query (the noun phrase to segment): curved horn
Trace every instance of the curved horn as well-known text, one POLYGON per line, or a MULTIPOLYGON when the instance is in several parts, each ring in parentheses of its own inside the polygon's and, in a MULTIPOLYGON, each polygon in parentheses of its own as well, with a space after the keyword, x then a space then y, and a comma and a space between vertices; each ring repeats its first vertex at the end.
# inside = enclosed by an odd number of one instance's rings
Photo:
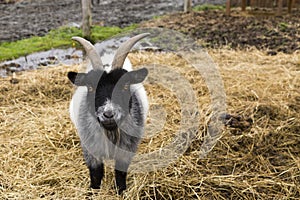
POLYGON ((92 66, 94 70, 101 69, 103 70, 103 64, 101 60, 100 56, 97 52, 94 46, 90 42, 85 39, 81 37, 72 37, 72 39, 79 42, 84 48, 87 54, 87 55, 91 61, 92 65, 92 66))
POLYGON ((129 52, 134 45, 140 40, 144 38, 149 35, 151 34, 149 33, 144 33, 135 36, 129 39, 125 42, 122 44, 121 44, 116 53, 113 60, 112 65, 112 69, 122 68, 125 60, 129 52))

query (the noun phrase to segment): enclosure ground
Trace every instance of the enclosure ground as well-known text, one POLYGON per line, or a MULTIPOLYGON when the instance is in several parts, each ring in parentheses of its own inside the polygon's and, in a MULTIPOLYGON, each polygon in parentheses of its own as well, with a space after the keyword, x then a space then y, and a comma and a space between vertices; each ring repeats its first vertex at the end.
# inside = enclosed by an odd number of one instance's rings
MULTIPOLYGON (((80 0, 75 1, 73 0, 23 0, 16 3, 8 4, 0 4, 0 42, 9 41, 13 41, 30 37, 31 36, 43 36, 51 30, 64 25, 73 26, 80 26, 82 18, 80 0)), ((151 19, 152 17, 176 11, 182 9, 182 0, 137 0, 133 1, 127 0, 108 0, 102 1, 93 0, 94 4, 92 10, 93 20, 93 24, 107 26, 113 26, 124 27, 134 23, 138 23, 145 20, 151 19)))
MULTIPOLYGON (((300 50, 300 12, 296 11, 289 15, 276 16, 270 15, 256 15, 249 12, 244 13, 239 11, 232 12, 231 16, 226 16, 224 11, 216 10, 208 10, 208 11, 185 13, 180 12, 175 13, 145 22, 142 26, 151 27, 156 26, 177 30, 187 34, 200 41, 198 42, 205 47, 213 48, 217 48, 226 46, 235 49, 245 49, 254 47, 258 49, 267 51, 270 56, 279 52, 290 53, 300 50)), ((266 10, 265 13, 269 13, 266 10)))
MULTIPOLYGON (((172 1, 163 1, 159 0, 153 1, 148 0, 144 1, 119 1, 115 0, 99 1, 99 4, 94 0, 93 13, 93 24, 107 26, 117 26, 122 27, 148 20, 156 16, 160 16, 164 14, 172 13, 164 17, 159 17, 145 23, 144 26, 156 26, 170 28, 188 34, 199 41, 205 47, 217 47, 225 46, 237 49, 254 48, 266 50, 271 55, 278 53, 278 52, 291 53, 300 49, 300 14, 299 10, 293 10, 292 14, 280 16, 264 15, 255 15, 233 11, 231 16, 225 16, 225 11, 210 10, 198 12, 185 13, 179 12, 182 8, 182 0, 172 1)), ((0 4, 0 42, 8 41, 12 41, 25 38, 35 35, 44 35, 51 30, 63 25, 74 26, 78 26, 81 21, 80 1, 65 0, 61 1, 39 0, 23 0, 18 3, 12 4, 0 4)))
MULTIPOLYGON (((170 66, 188 80, 196 94, 199 107, 200 118, 197 138, 183 155, 168 167, 150 173, 128 174, 128 188, 122 198, 116 196, 114 189, 114 171, 107 167, 101 190, 89 190, 89 175, 82 156, 79 138, 69 116, 68 106, 74 90, 66 75, 68 71, 82 69, 82 65, 50 67, 16 73, 16 77, 0 78, 0 93, 0 199, 7 199, 98 199, 232 199, 300 199, 300 96, 299 13, 280 17, 257 18, 252 16, 236 14, 227 18, 222 11, 204 11, 206 12, 178 13, 144 22, 141 26, 152 26, 167 27, 189 34, 205 47, 209 47, 208 52, 218 66, 224 83, 227 101, 227 112, 238 117, 251 120, 252 124, 249 128, 226 127, 220 140, 207 157, 200 159, 199 155, 210 112, 210 96, 201 74, 179 57, 169 53, 142 52, 130 53, 129 57, 134 65, 149 63, 156 63, 170 66)), ((66 0, 59 2, 58 15, 53 14, 51 6, 40 8, 34 5, 50 2, 45 0, 32 1, 31 7, 26 3, 0 5, 0 16, 1 42, 37 35, 45 34, 48 30, 64 24, 79 21, 78 6, 66 0), (70 11, 59 11, 63 6, 70 11), (29 23, 24 23, 25 15, 29 23), (43 15, 33 16, 37 12, 43 15)), ((176 95, 162 85, 152 84, 146 81, 145 85, 150 101, 150 108, 160 105, 164 108, 168 117, 162 131, 152 138, 143 140, 138 153, 150 152, 158 149, 172 140, 180 122, 180 105, 176 99, 176 95)), ((95 17, 94 23, 114 25, 106 20, 116 20, 108 9, 103 15, 95 17)), ((138 22, 131 13, 117 8, 121 18, 125 13, 124 21, 114 24, 124 26, 129 22, 138 22)))
MULTIPOLYGON (((299 199, 300 195, 300 145, 300 106, 299 82, 300 58, 298 53, 288 54, 279 53, 272 57, 258 50, 244 51, 234 51, 226 49, 209 50, 209 53, 218 65, 224 82, 227 98, 228 113, 252 119, 253 123, 250 128, 243 130, 236 128, 226 128, 223 136, 206 158, 200 160, 199 155, 210 103, 210 96, 201 75, 178 57, 164 53, 137 53, 129 55, 134 65, 155 62, 172 66, 189 81, 198 97, 201 120, 199 126, 198 138, 182 156, 168 167, 154 172, 128 175, 128 188, 124 195, 124 199, 263 199, 299 199)), ((63 66, 24 72, 17 74, 19 84, 10 84, 10 78, 1 79, 0 90, 0 167, 0 197, 4 199, 83 199, 88 197, 118 199, 114 190, 114 174, 112 169, 107 167, 101 190, 89 191, 89 175, 83 160, 78 136, 68 114, 68 107, 74 87, 68 82, 66 75, 68 71, 77 70, 82 66, 71 66, 63 66)), ((150 101, 150 107, 160 105, 164 107, 168 116, 164 130, 150 141, 144 140, 140 146, 139 153, 152 151, 171 141, 181 119, 178 113, 180 109, 174 94, 162 86, 145 83, 150 101)))

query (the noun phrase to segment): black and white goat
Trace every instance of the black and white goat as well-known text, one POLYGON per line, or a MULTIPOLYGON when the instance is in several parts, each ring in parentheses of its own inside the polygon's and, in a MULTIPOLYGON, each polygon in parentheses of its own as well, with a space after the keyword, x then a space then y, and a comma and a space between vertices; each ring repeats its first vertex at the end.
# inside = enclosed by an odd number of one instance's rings
POLYGON ((68 77, 74 85, 79 86, 74 94, 70 104, 70 116, 78 131, 85 160, 90 172, 91 188, 99 189, 104 172, 103 159, 111 159, 115 160, 115 172, 117 189, 119 194, 126 189, 126 179, 128 168, 144 132, 144 125, 148 109, 148 104, 146 92, 142 84, 148 73, 148 69, 144 68, 133 71, 130 62, 127 57, 130 50, 136 42, 149 35, 148 33, 144 33, 131 38, 122 44, 121 44, 114 57, 109 63, 104 65, 94 46, 88 41, 80 37, 75 37, 71 38, 82 44, 91 62, 92 69, 87 69, 86 73, 69 72, 68 77))

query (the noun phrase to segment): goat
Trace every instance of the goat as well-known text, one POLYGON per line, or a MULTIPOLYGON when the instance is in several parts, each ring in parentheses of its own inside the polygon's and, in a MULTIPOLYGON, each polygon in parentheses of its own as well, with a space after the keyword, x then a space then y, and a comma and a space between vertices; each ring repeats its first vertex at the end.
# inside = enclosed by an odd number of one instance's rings
POLYGON ((84 48, 91 62, 92 69, 87 69, 86 73, 68 72, 68 78, 77 88, 72 98, 70 105, 70 116, 79 134, 81 144, 84 158, 89 169, 90 177, 90 187, 94 189, 100 189, 101 181, 104 174, 104 167, 103 160, 107 159, 111 159, 115 161, 115 178, 118 194, 121 194, 126 188, 126 178, 129 165, 136 151, 144 132, 144 126, 148 109, 148 102, 146 93, 142 83, 148 74, 148 70, 144 68, 133 70, 130 62, 127 56, 131 48, 141 39, 149 35, 149 33, 144 33, 133 37, 120 45, 109 67, 105 67, 95 47, 88 41, 80 37, 73 37, 72 39, 79 42, 84 48))

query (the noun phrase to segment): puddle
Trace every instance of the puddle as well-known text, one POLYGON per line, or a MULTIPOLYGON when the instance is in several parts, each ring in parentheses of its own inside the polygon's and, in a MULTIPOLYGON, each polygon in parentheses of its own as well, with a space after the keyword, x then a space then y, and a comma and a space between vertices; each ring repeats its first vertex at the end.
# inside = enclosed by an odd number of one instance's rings
MULTIPOLYGON (((109 64, 112 60, 115 52, 120 45, 125 41, 131 37, 140 33, 149 32, 152 36, 146 38, 141 42, 136 45, 133 49, 133 51, 147 50, 154 51, 179 51, 185 48, 189 49, 191 48, 195 49, 194 41, 188 38, 182 34, 176 33, 172 31, 167 31, 163 29, 155 28, 146 29, 138 29, 129 33, 122 34, 105 41, 100 42, 95 44, 97 51, 100 52, 101 57, 104 64, 109 64)), ((81 63, 83 59, 83 52, 74 48, 69 48, 67 49, 54 49, 42 52, 33 53, 29 55, 25 56, 12 60, 7 61, 0 63, 0 77, 4 77, 9 76, 15 72, 18 72, 28 70, 37 69, 42 66, 53 66, 61 64, 66 65, 72 65, 81 63)))
POLYGON ((0 64, 0 77, 5 77, 10 75, 14 72, 16 72, 28 70, 37 69, 42 66, 54 66, 59 64, 70 65, 77 64, 81 62, 82 62, 82 58, 83 54, 82 51, 78 50, 74 48, 69 48, 67 49, 54 49, 42 52, 33 53, 29 55, 18 58, 13 60, 5 61, 1 63, 0 64))
MULTIPOLYGON (((53 49, 46 51, 33 53, 26 56, 23 56, 13 60, 5 61, 0 63, 0 77, 6 77, 11 75, 15 72, 37 69, 43 66, 55 66, 60 64, 67 65, 72 65, 81 63, 83 60, 83 54, 82 50, 77 49, 73 48, 69 48, 67 49, 53 49)), ((112 59, 116 50, 119 46, 122 43, 130 37, 123 37, 121 38, 115 38, 95 44, 95 46, 98 52, 101 52, 102 60, 103 58, 103 63, 108 64, 112 59)))
MULTIPOLYGON (((67 49, 53 49, 46 51, 33 53, 26 56, 23 56, 13 60, 5 61, 0 63, 0 77, 6 77, 11 75, 15 72, 37 69, 43 66, 55 66, 60 64, 67 65, 72 65, 81 63, 83 60, 83 54, 82 50, 77 49, 73 48, 69 48, 67 49)), ((130 37, 122 37, 120 38, 115 38, 95 44, 95 46, 98 52, 101 52, 102 60, 103 58, 103 63, 108 64, 112 59, 116 50, 119 46, 122 43, 130 37)))

